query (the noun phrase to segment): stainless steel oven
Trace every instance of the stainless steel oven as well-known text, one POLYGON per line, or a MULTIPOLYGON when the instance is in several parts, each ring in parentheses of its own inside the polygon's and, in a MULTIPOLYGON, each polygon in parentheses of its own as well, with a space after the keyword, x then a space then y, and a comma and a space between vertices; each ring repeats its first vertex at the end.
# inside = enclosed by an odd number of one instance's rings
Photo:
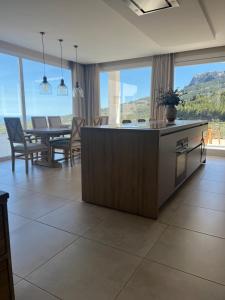
POLYGON ((187 137, 177 141, 176 146, 176 162, 175 181, 175 186, 179 185, 181 183, 184 181, 187 175, 187 163, 188 145, 188 139, 187 137))

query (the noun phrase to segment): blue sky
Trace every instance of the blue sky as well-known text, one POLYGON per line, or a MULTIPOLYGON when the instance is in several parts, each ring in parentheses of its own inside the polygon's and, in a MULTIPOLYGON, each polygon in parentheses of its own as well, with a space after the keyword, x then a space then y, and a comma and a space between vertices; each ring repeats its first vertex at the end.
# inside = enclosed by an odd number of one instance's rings
POLYGON ((177 88, 181 89, 185 86, 189 84, 193 76, 198 73, 210 72, 217 71, 225 71, 225 63, 221 62, 217 63, 200 64, 185 66, 179 66, 175 68, 175 88, 177 88))

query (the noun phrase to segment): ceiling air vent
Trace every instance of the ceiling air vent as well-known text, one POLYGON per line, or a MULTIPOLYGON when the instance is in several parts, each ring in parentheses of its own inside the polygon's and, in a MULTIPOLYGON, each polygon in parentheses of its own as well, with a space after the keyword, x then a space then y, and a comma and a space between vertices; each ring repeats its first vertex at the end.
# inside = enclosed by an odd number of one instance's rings
POLYGON ((141 15, 149 14, 150 13, 160 10, 176 7, 179 7, 179 4, 177 0, 123 0, 134 13, 140 16, 141 15))

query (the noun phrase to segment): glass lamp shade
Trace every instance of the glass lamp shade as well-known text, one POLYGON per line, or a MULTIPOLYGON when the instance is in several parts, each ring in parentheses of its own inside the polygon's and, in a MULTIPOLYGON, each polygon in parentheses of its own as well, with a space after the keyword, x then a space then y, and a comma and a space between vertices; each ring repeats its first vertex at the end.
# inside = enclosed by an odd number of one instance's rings
POLYGON ((61 79, 59 86, 58 84, 57 95, 60 96, 67 96, 68 94, 68 89, 64 82, 64 79, 61 79))
POLYGON ((77 99, 81 99, 84 98, 84 94, 83 90, 79 85, 77 81, 76 84, 73 90, 73 97, 77 99))
POLYGON ((46 76, 44 76, 42 81, 39 86, 39 91, 41 95, 48 95, 52 94, 52 87, 48 81, 46 76))

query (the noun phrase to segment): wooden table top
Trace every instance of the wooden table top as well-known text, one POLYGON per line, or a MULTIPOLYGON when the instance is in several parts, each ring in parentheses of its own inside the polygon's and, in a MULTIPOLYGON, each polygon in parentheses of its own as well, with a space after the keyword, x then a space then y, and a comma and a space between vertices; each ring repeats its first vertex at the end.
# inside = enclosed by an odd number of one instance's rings
POLYGON ((31 129, 25 130, 26 133, 34 135, 42 136, 46 136, 63 135, 70 134, 71 132, 71 128, 41 128, 39 129, 31 129))

